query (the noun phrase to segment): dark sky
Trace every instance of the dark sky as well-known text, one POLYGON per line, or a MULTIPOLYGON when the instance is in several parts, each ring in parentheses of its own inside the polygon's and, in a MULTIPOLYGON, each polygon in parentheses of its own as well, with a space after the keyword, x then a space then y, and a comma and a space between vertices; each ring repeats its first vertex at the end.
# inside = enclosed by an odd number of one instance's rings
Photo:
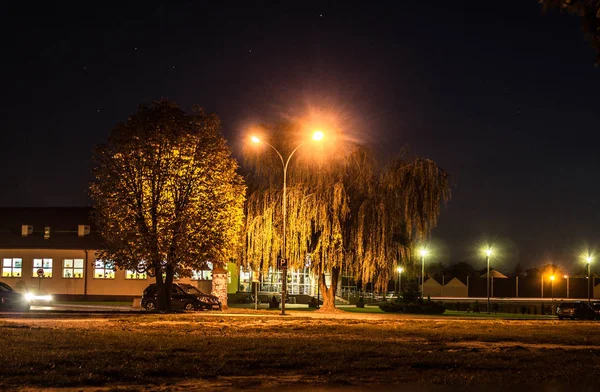
POLYGON ((114 2, 87 2, 41 5, 30 2, 4 2, 1 9, 2 74, 0 196, 1 206, 76 206, 88 204, 89 160, 93 146, 105 141, 112 127, 142 104, 167 96, 187 109, 196 103, 218 114, 235 153, 239 152, 239 140, 248 124, 317 109, 337 114, 348 123, 348 132, 390 155, 407 145, 413 153, 432 158, 454 177, 453 201, 444 209, 434 234, 437 259, 446 262, 468 261, 484 263, 474 250, 482 241, 492 241, 501 255, 494 263, 507 273, 518 260, 525 266, 549 262, 575 267, 578 253, 600 241, 597 137, 600 121, 600 69, 593 67, 594 54, 575 17, 559 13, 543 14, 536 0, 474 1, 439 1, 383 2, 225 2, 114 2))

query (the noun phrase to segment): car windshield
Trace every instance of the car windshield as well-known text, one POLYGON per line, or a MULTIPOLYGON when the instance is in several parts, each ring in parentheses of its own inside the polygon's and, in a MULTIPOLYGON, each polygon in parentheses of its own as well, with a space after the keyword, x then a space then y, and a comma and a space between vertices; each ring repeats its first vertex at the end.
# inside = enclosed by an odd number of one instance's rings
POLYGON ((203 293, 195 287, 191 285, 180 285, 180 286, 183 290, 185 293, 193 295, 206 295, 203 293))

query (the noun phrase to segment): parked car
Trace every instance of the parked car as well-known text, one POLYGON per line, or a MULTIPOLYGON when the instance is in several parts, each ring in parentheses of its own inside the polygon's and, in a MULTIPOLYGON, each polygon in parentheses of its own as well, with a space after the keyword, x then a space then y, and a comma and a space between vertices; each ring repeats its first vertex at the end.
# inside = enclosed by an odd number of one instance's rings
POLYGON ((16 292, 8 285, 6 283, 0 282, 0 310, 7 310, 28 311, 30 308, 30 303, 27 299, 25 295, 16 292))
MULTIPOLYGON (((194 310, 221 310, 222 305, 218 297, 203 293, 191 284, 183 284, 173 283, 171 294, 171 305, 173 309, 194 310)), ((156 310, 158 303, 157 292, 157 288, 156 284, 151 284, 144 290, 141 302, 141 306, 148 310, 156 310)))
POLYGON ((596 314, 596 318, 599 319, 600 319, 600 302, 594 302, 590 304, 592 308, 596 314))
POLYGON ((577 301, 575 302, 567 302, 559 304, 557 308, 557 314, 559 321, 565 318, 574 319, 585 319, 590 320, 598 318, 598 313, 586 302, 577 301))

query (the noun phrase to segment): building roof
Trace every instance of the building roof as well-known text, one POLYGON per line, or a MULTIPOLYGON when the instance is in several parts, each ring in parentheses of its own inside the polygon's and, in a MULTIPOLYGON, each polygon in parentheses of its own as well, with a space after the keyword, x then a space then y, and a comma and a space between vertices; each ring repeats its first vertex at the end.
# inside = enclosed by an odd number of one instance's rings
MULTIPOLYGON (((490 276, 494 278, 499 278, 504 279, 508 278, 507 276, 496 270, 491 270, 490 272, 490 276)), ((488 272, 484 273, 479 277, 483 278, 485 278, 487 277, 487 273, 488 272)))
POLYGON ((0 249, 87 249, 94 250, 100 248, 101 238, 93 224, 90 215, 92 209, 88 207, 0 207, 0 249), (80 237, 78 235, 78 225, 90 226, 90 234, 80 237), (33 233, 26 236, 22 236, 22 225, 33 226, 33 233), (45 227, 50 227, 50 238, 44 239, 45 227))
POLYGON ((441 286, 441 284, 435 279, 431 277, 426 280, 425 279, 424 285, 427 286, 441 286))
POLYGON ((446 284, 446 286, 447 286, 466 287, 466 284, 465 284, 459 279, 455 277, 446 284))

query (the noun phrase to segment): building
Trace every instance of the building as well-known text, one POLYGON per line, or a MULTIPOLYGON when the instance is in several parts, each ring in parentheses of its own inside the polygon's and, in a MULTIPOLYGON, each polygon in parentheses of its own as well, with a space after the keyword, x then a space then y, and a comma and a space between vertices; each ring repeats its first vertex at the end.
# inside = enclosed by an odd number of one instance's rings
MULTIPOLYGON (((2 263, 1 281, 6 283, 18 291, 52 295, 57 299, 114 300, 126 300, 141 296, 143 290, 155 280, 145 274, 116 268, 111 261, 100 260, 97 255, 97 251, 100 247, 101 239, 90 218, 91 208, 83 207, 35 208, 10 208, 2 207, 0 211, 0 259, 2 263)), ((198 271, 190 278, 183 278, 177 281, 185 283, 192 283, 205 292, 211 292, 211 271, 198 271)))
MULTIPOLYGON (((91 207, 16 208, 0 207, 0 259, 3 265, 0 279, 18 291, 51 295, 60 300, 129 300, 141 296, 143 291, 154 279, 146 274, 120 269, 111 262, 99 259, 97 252, 101 245, 101 238, 90 217, 91 207)), ((252 291, 257 289, 265 301, 273 295, 280 295, 282 288, 282 272, 274 270, 259 274, 239 267, 234 263, 227 263, 228 276, 227 291, 234 301, 243 300, 252 291)), ((307 268, 301 270, 291 270, 288 274, 288 294, 301 303, 308 303, 318 290, 315 278, 307 268)), ((193 284, 204 292, 210 293, 212 289, 212 266, 210 262, 208 271, 194 271, 192 277, 176 279, 176 282, 193 284)))

